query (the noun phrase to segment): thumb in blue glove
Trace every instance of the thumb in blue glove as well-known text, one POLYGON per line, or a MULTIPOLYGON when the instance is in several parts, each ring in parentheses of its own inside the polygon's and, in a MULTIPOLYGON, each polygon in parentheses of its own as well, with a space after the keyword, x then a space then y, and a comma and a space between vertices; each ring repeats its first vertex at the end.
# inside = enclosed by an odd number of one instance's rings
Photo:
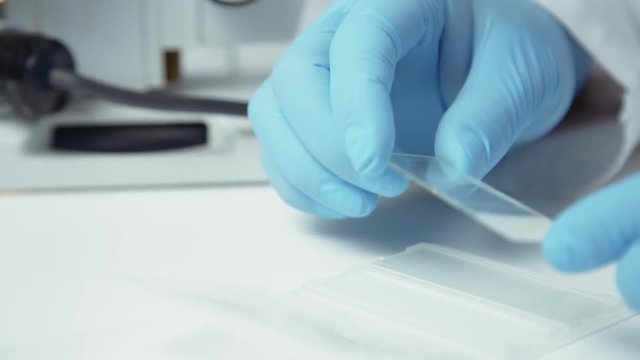
POLYGON ((618 260, 617 279, 619 288, 625 299, 636 309, 640 311, 640 173, 586 198, 559 216, 547 235, 542 249, 547 259, 559 269, 570 272, 590 270, 618 260))

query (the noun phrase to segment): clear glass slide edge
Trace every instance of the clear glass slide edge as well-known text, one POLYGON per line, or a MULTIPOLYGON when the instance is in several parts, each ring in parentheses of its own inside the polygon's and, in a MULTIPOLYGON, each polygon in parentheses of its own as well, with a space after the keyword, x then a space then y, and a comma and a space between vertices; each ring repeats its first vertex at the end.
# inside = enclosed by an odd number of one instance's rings
POLYGON ((552 220, 527 206, 503 193, 478 179, 472 177, 439 159, 435 157, 395 153, 392 157, 392 168, 399 173, 442 200, 449 205, 459 210, 498 235, 514 243, 540 243, 551 225, 552 220))
POLYGON ((418 349, 444 355, 440 358, 509 360, 535 359, 633 316, 633 312, 619 300, 611 296, 592 294, 557 285, 534 273, 445 247, 429 244, 418 244, 403 252, 357 268, 332 278, 309 283, 298 294, 314 296, 333 303, 344 312, 338 317, 347 318, 352 313, 368 313, 397 326, 403 325, 412 332, 399 334, 389 331, 387 340, 394 343, 399 335, 406 342, 415 334, 418 349), (422 349, 421 341, 426 348, 422 349))

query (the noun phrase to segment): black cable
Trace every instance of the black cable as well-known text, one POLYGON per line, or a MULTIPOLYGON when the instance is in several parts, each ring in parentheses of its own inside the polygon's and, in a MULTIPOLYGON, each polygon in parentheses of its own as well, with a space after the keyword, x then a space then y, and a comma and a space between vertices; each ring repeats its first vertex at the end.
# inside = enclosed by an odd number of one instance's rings
POLYGON ((248 103, 224 100, 138 92, 102 83, 77 74, 70 51, 61 42, 40 35, 11 31, 1 31, 0 36, 0 89, 4 89, 5 97, 9 99, 17 112, 27 118, 36 118, 62 109, 66 104, 70 93, 83 93, 124 105, 167 111, 192 112, 246 116, 248 103))
POLYGON ((187 97, 172 95, 141 93, 101 83, 87 78, 68 70, 54 69, 49 73, 49 82, 53 87, 71 92, 78 92, 94 96, 112 102, 130 106, 160 110, 223 114, 230 115, 247 116, 247 104, 243 102, 187 97))

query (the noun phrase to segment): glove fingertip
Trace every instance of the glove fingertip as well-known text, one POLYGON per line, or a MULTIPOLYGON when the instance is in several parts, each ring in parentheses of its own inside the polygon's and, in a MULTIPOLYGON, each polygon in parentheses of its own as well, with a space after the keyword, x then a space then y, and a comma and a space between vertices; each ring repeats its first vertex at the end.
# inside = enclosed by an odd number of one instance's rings
POLYGON ((598 242, 591 238, 588 234, 584 232, 584 226, 578 227, 582 230, 571 230, 571 227, 567 227, 567 223, 571 220, 565 216, 560 218, 551 228, 548 233, 542 246, 542 251, 545 257, 553 266, 562 271, 569 272, 580 272, 594 269, 604 265, 618 257, 616 255, 599 247, 598 242))
POLYGON ((328 209, 321 206, 315 206, 311 211, 311 213, 322 218, 329 220, 342 220, 346 218, 346 216, 344 215, 328 209))
POLYGON ((563 237, 558 235, 558 232, 550 231, 542 245, 542 252, 545 258, 552 266, 561 271, 568 272, 574 272, 582 270, 583 267, 579 260, 579 257, 576 257, 576 250, 574 246, 563 239, 563 237))
POLYGON ((345 134, 345 145, 347 154, 354 169, 361 175, 373 177, 381 175, 386 169, 388 165, 390 156, 385 158, 382 153, 381 146, 376 143, 375 135, 364 126, 355 125, 348 128, 345 134))
POLYGON ((445 125, 437 133, 435 144, 435 155, 455 168, 477 178, 482 178, 487 172, 487 146, 481 138, 475 134, 469 131, 461 129, 453 129, 449 128, 445 125))
POLYGON ((392 176, 394 177, 389 180, 387 180, 384 188, 386 191, 382 195, 386 197, 391 198, 397 197, 403 195, 409 188, 411 184, 411 180, 407 178, 397 174, 391 170, 388 172, 392 174, 385 177, 388 179, 392 176))
POLYGON ((627 302, 630 305, 637 310, 640 310, 640 283, 638 283, 638 276, 640 273, 640 244, 636 243, 630 247, 630 248, 620 261, 617 273, 617 281, 620 291, 627 302))

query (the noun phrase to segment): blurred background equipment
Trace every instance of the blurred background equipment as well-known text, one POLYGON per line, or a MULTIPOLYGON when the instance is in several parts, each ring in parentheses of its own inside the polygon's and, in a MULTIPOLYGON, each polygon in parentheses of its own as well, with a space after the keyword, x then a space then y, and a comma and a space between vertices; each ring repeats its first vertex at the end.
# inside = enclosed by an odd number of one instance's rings
POLYGON ((64 109, 73 93, 91 96, 118 104, 142 108, 170 111, 180 111, 200 113, 246 116, 247 108, 246 102, 232 101, 135 91, 91 79, 77 72, 73 55, 63 42, 34 32, 25 32, 13 30, 0 31, 0 81, 3 86, 3 94, 18 114, 28 119, 35 119, 64 109))
MULTIPOLYGON (((67 48, 73 59, 72 69, 92 80, 156 97, 164 107, 173 96, 216 99, 233 104, 246 104, 254 90, 269 73, 277 58, 297 32, 329 4, 331 0, 240 0, 115 0, 107 2, 96 0, 8 0, 1 9, 6 13, 5 25, 11 30, 41 35, 58 40, 67 48)), ((114 187, 164 186, 255 183, 267 181, 259 161, 259 146, 246 119, 207 111, 194 113, 136 109, 105 103, 91 96, 76 96, 63 111, 29 122, 20 119, 5 102, 0 107, 0 162, 4 166, 0 178, 0 191, 43 190, 114 187)), ((68 72, 56 75, 56 87, 71 90, 79 85, 95 87, 96 83, 72 76, 68 72)))
POLYGON ((0 0, 0 24, 2 24, 4 23, 5 13, 5 6, 6 0, 0 0))
POLYGON ((243 44, 261 42, 282 42, 291 39, 298 29, 305 1, 295 0, 266 0, 234 2, 244 6, 228 6, 229 1, 193 0, 115 0, 106 2, 95 0, 21 0, 8 2, 9 23, 13 27, 27 31, 37 31, 62 40, 69 45, 79 65, 79 71, 97 79, 135 88, 160 88, 167 85, 166 67, 174 67, 185 51, 196 48, 232 48, 243 44))

